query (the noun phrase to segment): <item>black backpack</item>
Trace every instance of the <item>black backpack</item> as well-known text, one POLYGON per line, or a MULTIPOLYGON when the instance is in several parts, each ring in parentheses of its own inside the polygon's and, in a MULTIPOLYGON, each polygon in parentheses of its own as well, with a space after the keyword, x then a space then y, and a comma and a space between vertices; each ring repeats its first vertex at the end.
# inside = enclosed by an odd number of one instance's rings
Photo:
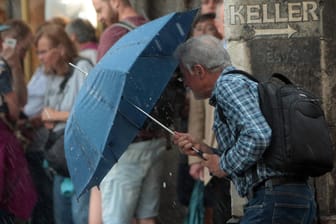
MULTIPOLYGON (((328 125, 325 119, 323 111, 321 107, 321 100, 310 92, 300 87, 295 85, 284 75, 276 73, 272 75, 270 79, 264 82, 260 82, 254 77, 243 71, 235 70, 222 74, 241 74, 258 83, 259 98, 261 110, 272 130, 272 137, 270 146, 266 150, 263 155, 263 159, 266 164, 274 169, 299 175, 315 177, 329 172, 333 169, 334 153, 333 147, 329 132, 328 125)), ((221 121, 227 122, 222 110, 218 105, 218 111, 221 121)))

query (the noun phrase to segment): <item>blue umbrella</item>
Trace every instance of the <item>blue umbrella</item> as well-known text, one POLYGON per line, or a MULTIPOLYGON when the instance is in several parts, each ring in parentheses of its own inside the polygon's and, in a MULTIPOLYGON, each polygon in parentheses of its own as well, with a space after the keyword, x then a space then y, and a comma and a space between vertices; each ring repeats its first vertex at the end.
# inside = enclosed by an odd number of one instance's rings
POLYGON ((184 41, 187 37, 197 10, 186 12, 169 14, 145 24, 130 32, 121 38, 105 55, 100 61, 89 73, 86 81, 80 91, 68 120, 65 132, 65 153, 71 178, 78 196, 92 187, 99 184, 107 173, 120 157, 134 138, 146 119, 146 116, 133 106, 133 104, 139 107, 146 112, 150 112, 170 79, 178 63, 172 55, 178 45, 184 41))

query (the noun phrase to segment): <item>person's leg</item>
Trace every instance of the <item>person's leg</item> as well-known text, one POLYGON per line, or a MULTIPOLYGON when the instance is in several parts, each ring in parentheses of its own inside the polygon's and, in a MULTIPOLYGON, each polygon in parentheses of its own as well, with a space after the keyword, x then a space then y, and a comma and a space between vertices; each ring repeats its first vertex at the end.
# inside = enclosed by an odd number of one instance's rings
POLYGON ((31 223, 36 224, 46 224, 44 223, 53 224, 54 219, 53 214, 53 192, 52 187, 53 181, 51 176, 47 175, 47 172, 43 166, 43 153, 36 151, 30 151, 26 153, 26 157, 29 167, 30 172, 38 195, 38 200, 33 211, 31 218, 31 223))
POLYGON ((72 224, 72 216, 71 201, 71 197, 62 194, 61 191, 61 185, 64 179, 63 177, 55 175, 54 177, 53 190, 54 216, 55 224, 72 224))
POLYGON ((204 224, 213 224, 213 208, 211 207, 205 207, 204 218, 204 224))
POLYGON ((157 216, 158 216, 160 200, 161 179, 162 173, 163 157, 163 153, 166 147, 166 141, 163 139, 154 139, 156 140, 148 141, 147 145, 141 158, 143 162, 143 168, 145 169, 146 175, 143 181, 135 214, 136 219, 138 224, 155 224, 157 216))
POLYGON ((79 198, 77 198, 76 194, 73 194, 71 198, 72 200, 72 211, 73 223, 75 224, 79 224, 88 223, 88 216, 89 204, 90 192, 86 192, 79 198))
POLYGON ((195 181, 191 176, 189 173, 190 168, 188 163, 188 159, 186 155, 180 153, 179 155, 179 159, 177 171, 177 180, 176 186, 177 198, 180 204, 186 207, 187 208, 189 204, 191 193, 195 183, 195 181))
POLYGON ((131 223, 137 203, 142 182, 145 174, 142 168, 142 161, 138 159, 142 151, 141 143, 135 143, 130 145, 109 172, 101 182, 100 187, 102 202, 102 215, 103 223, 116 224, 124 223, 127 224, 131 223))
POLYGON ((212 177, 210 181, 205 185, 204 190, 204 224, 213 224, 214 206, 214 201, 218 199, 216 198, 215 193, 215 189, 214 178, 216 177, 212 177))
POLYGON ((90 193, 89 212, 89 219, 88 224, 102 224, 102 211, 101 204, 102 202, 101 197, 101 193, 97 186, 91 189, 90 193))

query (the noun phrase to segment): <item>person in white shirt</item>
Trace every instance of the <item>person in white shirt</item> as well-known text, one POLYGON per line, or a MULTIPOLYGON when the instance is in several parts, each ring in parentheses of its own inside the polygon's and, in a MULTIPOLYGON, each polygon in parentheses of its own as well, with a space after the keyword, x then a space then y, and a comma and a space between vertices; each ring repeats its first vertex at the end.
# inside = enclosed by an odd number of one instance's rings
POLYGON ((72 20, 66 25, 65 30, 69 36, 70 38, 74 43, 77 49, 80 56, 88 59, 93 63, 91 64, 96 64, 97 60, 97 53, 98 43, 96 35, 96 31, 92 24, 91 24, 89 20, 78 18, 72 20))

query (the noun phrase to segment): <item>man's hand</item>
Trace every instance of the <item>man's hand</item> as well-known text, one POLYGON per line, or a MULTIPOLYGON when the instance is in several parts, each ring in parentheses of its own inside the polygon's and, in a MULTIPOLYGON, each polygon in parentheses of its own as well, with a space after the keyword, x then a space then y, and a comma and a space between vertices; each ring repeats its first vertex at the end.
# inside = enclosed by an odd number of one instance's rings
POLYGON ((200 146, 200 143, 199 143, 195 140, 193 136, 192 137, 189 133, 185 133, 175 132, 173 139, 174 144, 175 144, 179 147, 181 152, 187 155, 196 156, 197 156, 197 153, 191 148, 193 147, 199 150, 200 146))
POLYGON ((227 173, 223 171, 220 167, 220 157, 216 154, 208 154, 204 153, 203 155, 205 159, 200 163, 204 166, 208 168, 211 174, 220 178, 226 177, 227 175, 227 173))
POLYGON ((212 154, 213 152, 209 146, 196 140, 195 139, 193 136, 188 133, 185 133, 175 132, 173 138, 173 142, 178 146, 179 146, 181 152, 187 155, 196 156, 200 157, 203 159, 204 159, 203 155, 201 154, 206 153, 212 154))

